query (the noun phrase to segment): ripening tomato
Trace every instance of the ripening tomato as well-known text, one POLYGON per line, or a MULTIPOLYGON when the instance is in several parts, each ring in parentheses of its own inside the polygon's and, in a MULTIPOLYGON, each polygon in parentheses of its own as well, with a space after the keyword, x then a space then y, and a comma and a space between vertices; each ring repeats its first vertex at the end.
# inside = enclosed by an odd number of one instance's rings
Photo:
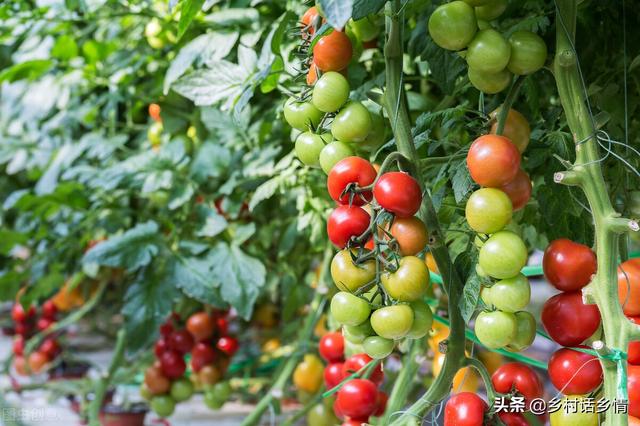
POLYGON ((387 271, 382 274, 381 279, 382 284, 389 295, 395 299, 402 302, 411 302, 419 299, 427 292, 430 281, 430 276, 428 268, 422 259, 414 256, 405 256, 400 259, 398 270, 391 272, 387 271))
POLYGON ((189 352, 193 348, 194 344, 194 340, 191 334, 186 330, 176 330, 169 335, 168 340, 168 344, 169 348, 181 354, 185 354, 189 352))
POLYGON ((340 290, 354 292, 365 285, 371 283, 375 277, 376 271, 375 260, 369 260, 359 264, 355 264, 352 259, 350 250, 340 250, 333 258, 331 264, 331 276, 335 284, 340 290))
POLYGON ((474 326, 475 333, 481 343, 486 347, 490 349, 495 349, 504 347, 510 344, 516 336, 517 328, 517 322, 514 314, 495 310, 497 311, 483 311, 477 317, 474 326))
POLYGON ((196 372, 200 371, 204 366, 211 364, 215 361, 216 357, 216 352, 213 347, 209 344, 204 342, 197 342, 194 346, 191 352, 191 363, 192 369, 196 372))
POLYGON ((338 362, 344 360, 344 338, 340 332, 331 332, 324 335, 319 341, 318 348, 320 355, 324 360, 330 363, 338 362))
MULTIPOLYGON (((520 153, 524 152, 528 145, 530 140, 531 129, 528 121, 521 113, 514 109, 510 109, 507 115, 502 135, 509 139, 517 148, 520 153)), ((496 134, 498 126, 498 117, 502 108, 500 106, 489 114, 493 121, 490 131, 491 134, 496 134)))
POLYGON ((336 140, 348 143, 361 142, 365 140, 369 134, 373 126, 371 115, 368 109, 361 103, 357 101, 349 101, 340 111, 335 117, 331 125, 331 134, 336 140))
POLYGON ((371 380, 363 379, 352 379, 344 384, 337 393, 336 403, 340 406, 342 412, 347 416, 354 418, 367 418, 375 412, 377 407, 377 398, 378 394, 377 387, 371 380))
POLYGON ((327 180, 327 189, 332 199, 342 204, 350 204, 360 206, 371 201, 372 195, 371 191, 363 192, 359 194, 351 194, 344 191, 350 186, 354 185, 361 188, 371 185, 375 180, 377 173, 369 161, 359 157, 351 156, 340 161, 330 170, 327 180))
MULTIPOLYGON (((548 365, 548 370, 550 379, 554 386, 561 392, 565 394, 587 394, 597 388, 603 382, 603 372, 600 362, 596 356, 568 348, 561 348, 550 357, 548 365)), ((589 349, 585 345, 580 348, 589 349)))
POLYGON ((368 319, 371 309, 369 303, 365 300, 353 294, 343 291, 337 293, 332 297, 330 307, 331 313, 335 320, 344 325, 355 326, 360 325, 368 319))
POLYGON ((584 304, 582 300, 582 295, 580 291, 557 294, 545 302, 541 315, 541 320, 547 332, 552 339, 563 346, 574 346, 581 343, 592 335, 598 328, 601 320, 599 311, 597 306, 584 304))
POLYGON ((152 104, 149 104, 148 111, 150 118, 157 122, 161 122, 162 120, 160 113, 161 115, 161 108, 158 104, 154 103, 150 103, 152 104))
POLYGON ((563 238, 552 241, 546 249, 543 258, 543 269, 546 279, 557 289, 565 292, 570 291, 576 291, 587 285, 591 281, 591 277, 596 273, 597 264, 596 255, 588 246, 563 238))
POLYGON ((37 374, 43 371, 45 367, 50 361, 49 357, 44 353, 40 351, 35 351, 30 354, 27 361, 30 371, 37 374))
POLYGON ((346 78, 340 72, 330 71, 323 74, 314 86, 312 96, 312 104, 318 109, 323 112, 331 113, 337 111, 345 104, 349 97, 350 86, 346 78))
POLYGON ((413 217, 420 207, 422 200, 422 194, 420 186, 416 180, 408 174, 403 172, 388 172, 380 176, 374 187, 373 194, 378 204, 386 210, 401 218, 413 217))
POLYGON ((222 376, 220 369, 213 365, 206 365, 199 371, 197 377, 199 382, 204 385, 213 385, 219 382, 222 376))
POLYGON ((284 106, 284 117, 288 124, 292 127, 299 130, 304 131, 308 130, 310 128, 315 128, 320 122, 324 114, 316 108, 311 102, 300 102, 294 97, 290 97, 286 102, 284 106))
POLYGON ((618 267, 618 292, 619 300, 625 314, 633 316, 640 315, 640 258, 627 260, 618 267))
POLYGON ((13 341, 12 348, 14 355, 21 356, 24 354, 25 338, 21 335, 15 335, 13 341))
MULTIPOLYGON (((305 26, 309 26, 313 25, 315 21, 320 17, 319 13, 316 6, 312 6, 305 12, 301 18, 301 23, 305 25, 305 26)), ((313 34, 313 32, 310 33, 313 34)))
POLYGON ((520 169, 512 181, 500 187, 499 189, 506 193, 512 203, 513 211, 517 211, 523 208, 527 204, 531 197, 532 189, 532 184, 528 174, 521 169, 520 169))
POLYGON ((640 417, 640 366, 630 365, 627 368, 627 374, 628 378, 627 383, 628 388, 629 404, 629 415, 636 417, 640 417))
POLYGON ((536 334, 536 321, 533 315, 526 311, 514 312, 517 324, 517 328, 516 335, 509 345, 505 349, 511 352, 519 352, 525 350, 533 344, 536 334))
POLYGON ((501 187, 512 181, 516 176, 520 167, 520 154, 514 144, 507 137, 488 134, 481 136, 472 143, 467 156, 467 164, 472 179, 481 186, 492 187, 494 188, 501 187))
POLYGON ((509 43, 511 46, 511 55, 507 66, 510 71, 517 75, 527 75, 533 73, 543 67, 547 57, 547 48, 543 39, 534 32, 521 30, 513 33, 509 38, 509 43))
POLYGON ((585 410, 580 410, 580 407, 584 407, 582 400, 587 397, 580 395, 566 395, 560 400, 559 409, 550 414, 550 422, 551 426, 597 426, 599 423, 599 418, 597 413, 592 409, 590 413, 585 410), (573 407, 577 407, 578 409, 574 411, 573 407))
MULTIPOLYGON (((371 357, 364 353, 360 353, 352 356, 346 359, 343 365, 343 374, 345 378, 365 367, 368 363, 372 361, 371 357)), ((372 381, 378 386, 382 383, 384 379, 384 375, 381 364, 374 368, 374 369, 369 378, 372 381)))
POLYGON ((495 233, 482 245, 479 255, 479 264, 484 272, 493 278, 502 279, 509 278, 517 275, 526 264, 528 257, 528 252, 526 246, 520 237, 516 234, 510 231, 500 231, 495 233))
POLYGON ((504 70, 509 62, 511 51, 511 46, 497 30, 490 28, 479 31, 471 41, 468 46, 466 56, 466 60, 470 68, 487 73, 497 73, 504 70))
POLYGON ((464 392, 453 395, 448 401, 445 406, 444 419, 444 426, 482 426, 484 423, 484 415, 488 408, 486 402, 482 400, 479 396, 474 393, 468 392, 464 392))
POLYGON ((398 217, 394 218, 392 225, 389 231, 398 244, 399 253, 403 256, 414 256, 421 252, 426 246, 428 242, 427 228, 423 222, 418 218, 414 216, 405 218, 398 217))
POLYGON ((46 300, 42 305, 42 315, 46 318, 53 320, 55 320, 58 310, 52 300, 46 300))
POLYGON ((543 384, 536 372, 530 366, 517 362, 511 362, 503 365, 496 370, 491 379, 494 387, 497 392, 504 393, 508 393, 515 389, 520 395, 524 396, 527 402, 537 398, 542 398, 544 390, 543 384))
POLYGON ((239 348, 238 340, 232 337, 224 336, 219 338, 216 344, 217 349, 225 354, 231 358, 239 348))
POLYGON ((207 339, 213 336, 215 329, 215 324, 214 320, 211 315, 206 312, 198 312, 191 315, 188 319, 186 325, 187 330, 190 332, 196 341, 202 341, 207 339))
MULTIPOLYGON (((628 347, 627 354, 627 358, 629 363, 635 365, 640 365, 640 341, 636 341, 634 342, 630 342, 628 347)), ((640 317, 627 317, 631 322, 635 324, 640 324, 640 317)))
POLYGON ((356 206, 341 205, 334 210, 329 217, 327 223, 327 233, 330 240, 333 244, 340 248, 344 248, 351 239, 351 238, 360 236, 369 229, 370 219, 369 214, 361 208, 356 206))
POLYGON ((170 379, 175 379, 179 378, 183 376, 186 370, 186 364, 184 360, 183 355, 176 351, 170 350, 163 353, 160 357, 160 362, 161 368, 163 375, 170 379))
POLYGON ((472 40, 477 30, 477 24, 474 9, 463 1, 453 1, 439 6, 431 15, 428 22, 428 30, 430 35, 436 44, 445 49, 457 51, 465 48, 472 40))
POLYGON ((373 312, 370 319, 371 325, 376 334, 387 339, 397 340, 405 337, 411 329, 413 322, 413 311, 409 305, 396 305, 386 306, 378 309, 373 312))
POLYGON ((512 80, 512 75, 509 71, 505 69, 495 73, 489 73, 475 69, 476 68, 468 67, 468 77, 473 86, 480 91, 489 94, 495 94, 502 91, 508 87, 512 80))
POLYGON ((61 348, 56 339, 52 337, 47 337, 42 343, 38 349, 38 351, 42 353, 49 359, 53 359, 61 352, 61 348))
POLYGON ((352 43, 346 33, 334 30, 327 35, 323 36, 318 40, 313 48, 313 57, 314 62, 320 70, 324 72, 331 71, 339 71, 347 67, 352 57, 353 53, 352 43))
POLYGON ((323 374, 325 386, 327 390, 331 389, 339 384, 345 377, 343 371, 344 362, 335 362, 327 365, 324 369, 323 374))
POLYGON ((469 198, 466 204, 465 211, 465 217, 470 227, 477 232, 481 233, 490 234, 501 230, 511 221, 513 208, 511 201, 507 194, 499 189, 491 188, 481 188, 473 193, 469 198))
POLYGON ((149 390, 153 395, 163 394, 169 391, 171 384, 170 380, 165 376, 162 373, 161 369, 154 366, 150 366, 145 372, 144 379, 144 383, 149 390))
POLYGON ((15 302, 12 307, 11 316, 14 321, 18 323, 24 323, 35 315, 35 309, 32 305, 26 312, 24 308, 19 302, 15 302))
POLYGON ((305 354, 303 360, 303 361, 296 366, 293 375, 293 382, 297 389, 302 390, 306 392, 313 393, 317 392, 322 384, 323 380, 323 365, 320 359, 316 356, 312 354, 305 354))

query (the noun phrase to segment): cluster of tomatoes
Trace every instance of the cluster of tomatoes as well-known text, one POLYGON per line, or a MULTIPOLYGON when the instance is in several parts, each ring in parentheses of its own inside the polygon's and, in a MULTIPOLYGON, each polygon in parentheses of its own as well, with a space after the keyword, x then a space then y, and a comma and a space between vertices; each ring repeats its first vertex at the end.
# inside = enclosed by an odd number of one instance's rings
POLYGON ((57 319, 58 310, 55 305, 51 300, 47 300, 42 305, 39 310, 33 305, 27 310, 18 301, 13 305, 11 315, 14 322, 15 334, 12 347, 14 356, 13 364, 17 373, 21 375, 27 375, 31 373, 37 374, 43 371, 47 365, 51 364, 61 352, 61 348, 56 337, 52 335, 45 338, 37 349, 30 353, 25 359, 25 345, 26 341, 38 332, 48 329, 57 319))
POLYGON ((307 423, 311 426, 316 426, 337 423, 336 418, 343 422, 343 426, 359 426, 368 422, 370 416, 380 416, 384 413, 388 396, 378 388, 385 378, 380 364, 373 367, 368 378, 356 377, 346 380, 355 373, 360 372, 374 360, 365 353, 357 353, 345 359, 345 341, 343 335, 338 332, 329 332, 322 337, 317 348, 320 355, 327 365, 323 367, 322 361, 316 356, 312 354, 307 354, 302 362, 297 366, 293 377, 294 383, 298 389, 311 393, 317 392, 324 382, 326 389, 330 390, 340 386, 334 397, 327 398, 326 401, 313 408, 307 416, 307 423))
POLYGON ((201 388, 204 392, 204 402, 210 409, 219 409, 230 395, 231 389, 228 382, 221 381, 232 357, 239 347, 238 340, 228 335, 228 321, 224 312, 211 313, 202 311, 192 314, 187 320, 184 328, 180 326, 180 317, 174 313, 160 328, 161 336, 155 344, 154 351, 157 361, 146 370, 140 394, 150 401, 150 406, 155 413, 162 417, 170 416, 174 411, 176 403, 190 399, 195 390, 201 388), (184 358, 190 354, 191 374, 187 377, 187 363, 184 358))
MULTIPOLYGON (((339 160, 354 155, 359 151, 372 151, 384 142, 384 125, 382 116, 371 111, 360 101, 349 101, 350 85, 345 75, 347 67, 355 54, 353 46, 361 42, 358 36, 375 39, 377 35, 376 26, 366 17, 362 20, 350 22, 344 32, 334 28, 327 34, 321 35, 313 47, 307 75, 307 87, 297 96, 290 97, 284 105, 284 117, 290 126, 302 132, 297 137, 295 143, 296 157, 307 166, 320 166, 327 174, 339 160)), ((309 45, 321 18, 317 9, 314 5, 302 16, 303 31, 302 45, 309 45)))
POLYGON ((527 75, 533 73, 543 67, 547 57, 547 49, 543 38, 530 31, 520 30, 512 33, 508 40, 488 22, 497 18, 503 13, 507 5, 507 0, 457 0, 439 6, 430 17, 428 24, 429 33, 436 44, 444 49, 461 52, 467 63, 469 80, 478 90, 490 94, 495 94, 505 89, 511 82, 513 75, 527 75))
MULTIPOLYGON (((529 125, 522 126, 521 122, 526 120, 516 110, 510 110, 506 117, 505 136, 500 136, 493 133, 481 136, 472 143, 467 156, 467 164, 472 179, 482 187, 471 195, 466 203, 465 214, 469 226, 479 234, 480 245, 478 274, 491 279, 491 285, 484 284, 481 292, 482 300, 488 308, 478 315, 475 322, 475 331, 479 340, 488 348, 504 348, 514 351, 521 351, 531 345, 535 336, 535 319, 529 312, 522 310, 529 304, 531 291, 529 281, 520 271, 527 264, 528 250, 520 236, 513 232, 505 229, 511 221, 513 212, 523 208, 531 197, 531 182, 528 175, 520 168, 521 160, 520 156, 529 142, 529 125)), ((498 115, 496 110, 492 115, 498 115)))

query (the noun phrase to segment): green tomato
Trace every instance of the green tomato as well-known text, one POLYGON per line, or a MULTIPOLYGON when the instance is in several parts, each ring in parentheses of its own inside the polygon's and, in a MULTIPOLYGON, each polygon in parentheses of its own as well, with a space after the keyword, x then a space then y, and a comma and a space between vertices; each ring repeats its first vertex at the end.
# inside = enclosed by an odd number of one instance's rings
POLYGON ((430 276, 428 268, 423 260, 414 256, 403 256, 399 262, 399 268, 394 272, 386 272, 382 274, 381 279, 382 284, 389 295, 398 301, 409 302, 417 300, 425 294, 429 286, 430 280, 430 276))
POLYGON ((168 417, 172 415, 175 409, 175 401, 171 396, 167 395, 159 395, 153 397, 150 402, 150 406, 153 412, 155 412, 158 416, 163 417, 168 417))
POLYGON ((517 323, 517 329, 515 338, 507 345, 505 349, 512 352, 520 352, 530 347, 535 339, 536 333, 536 321, 533 315, 526 311, 515 312, 515 315, 517 323))
POLYGON ((513 341, 516 335, 517 327, 517 322, 514 314, 500 311, 483 311, 477 316, 474 327, 476 335, 481 343, 486 347, 490 349, 495 349, 504 347, 513 341))
POLYGON ((502 229, 511 221, 513 208, 511 201, 507 194, 501 190, 493 188, 481 188, 473 193, 467 201, 465 211, 466 219, 470 227, 477 232, 486 234, 490 234, 498 231, 502 229))
MULTIPOLYGON (((480 297, 484 304, 488 307, 492 307, 493 305, 493 301, 491 297, 492 296, 491 287, 487 287, 483 286, 482 285, 480 293, 480 297)), ((478 264, 477 267, 479 266, 478 264)))
POLYGON ((519 311, 527 306, 530 300, 531 290, 528 279, 521 273, 513 277, 500 280, 488 289, 491 294, 489 297, 495 307, 501 311, 513 313, 519 311))
POLYGON ((376 38, 380 33, 381 27, 376 16, 374 15, 370 15, 358 20, 350 20, 348 24, 352 29, 355 35, 363 42, 367 42, 372 40, 376 38))
POLYGON ((211 388, 205 391, 203 399, 206 407, 212 410, 217 410, 221 408, 227 400, 219 397, 211 388))
POLYGON ((322 136, 311 132, 304 132, 299 135, 295 143, 295 149, 296 155, 300 161, 306 165, 313 166, 319 165, 319 160, 320 154, 325 145, 325 141, 322 136))
POLYGON ((222 381, 215 384, 209 389, 216 394, 218 398, 226 402, 231 395, 232 391, 232 387, 228 381, 222 381))
POLYGON ((344 31, 351 43, 352 49, 352 55, 349 64, 357 64, 364 50, 364 47, 362 41, 356 34, 351 26, 347 25, 344 31))
POLYGON ((502 279, 512 277, 518 274, 526 264, 528 256, 527 248, 521 238, 516 234, 510 231, 501 231, 492 235, 485 243, 480 250, 479 257, 479 263, 483 270, 490 276, 497 279, 502 279))
POLYGON ((516 31, 510 36, 509 41, 511 48, 511 55, 508 64, 508 69, 513 73, 519 75, 525 75, 533 73, 543 67, 547 57, 547 48, 543 39, 536 34, 530 31, 516 31))
POLYGON ((342 327, 344 338, 354 344, 362 344, 366 338, 375 334, 373 330, 369 321, 364 321, 363 323, 355 326, 350 326, 346 325, 342 327))
POLYGON ((492 0, 464 0, 465 2, 471 6, 475 7, 484 5, 491 1, 492 0))
POLYGON ((143 383, 140 387, 139 392, 140 396, 146 401, 150 401, 153 396, 153 394, 146 384, 143 383))
POLYGON ((363 150, 363 151, 371 153, 377 150, 380 146, 386 142, 386 128, 385 119, 379 114, 370 111, 371 115, 372 123, 371 130, 365 139, 357 145, 358 148, 363 150))
POLYGON ((436 44, 444 49, 456 51, 463 49, 471 42, 477 30, 477 24, 475 14, 473 8, 463 1, 453 1, 439 6, 431 15, 428 22, 428 30, 430 35, 436 44))
POLYGON ((581 395, 567 395, 562 398, 560 402, 560 409, 550 414, 550 422, 551 426, 597 426, 599 423, 598 414, 594 412, 588 413, 580 408, 585 406, 582 401, 586 397, 581 395), (571 406, 568 406, 568 401, 572 399, 571 406), (576 407, 575 414, 572 407, 576 407))
POLYGON ((284 117, 291 127, 302 131, 306 131, 311 127, 315 128, 320 122, 324 114, 319 110, 310 102, 298 102, 295 97, 291 97, 286 102, 284 108, 284 117))
POLYGON ((147 197, 152 207, 162 208, 167 206, 169 199, 169 192, 160 189, 153 192, 146 194, 147 197))
POLYGON ((466 59, 469 66, 477 71, 495 74, 505 69, 510 59, 511 49, 510 45, 499 32, 493 29, 485 29, 478 32, 474 38, 469 44, 466 55, 466 59))
POLYGON ((156 147, 161 144, 161 137, 163 130, 163 126, 162 122, 154 122, 149 128, 147 132, 147 137, 150 142, 152 146, 156 147))
POLYGON ((492 28, 490 23, 487 21, 479 19, 477 19, 477 23, 479 31, 480 30, 488 29, 492 28))
POLYGON ((394 348, 395 344, 394 340, 388 339, 378 336, 370 336, 365 339, 363 343, 364 350, 367 355, 374 359, 381 359, 385 358, 392 353, 394 348))
POLYGON ((328 174, 336 163, 347 157, 356 155, 353 149, 348 143, 338 141, 334 141, 327 144, 320 153, 319 163, 323 171, 328 174))
POLYGON ((350 89, 348 81, 341 73, 330 71, 323 74, 314 86, 312 98, 313 105, 319 110, 327 113, 336 111, 342 107, 348 99, 350 89))
POLYGON ((146 24, 145 28, 145 32, 144 30, 145 37, 156 37, 160 35, 162 31, 162 26, 161 21, 157 18, 153 18, 146 24))
POLYGON ((413 311, 409 305, 394 305, 381 308, 374 311, 370 319, 372 328, 378 335, 387 339, 399 339, 405 337, 410 330, 413 322, 413 311))
POLYGON ((508 5, 508 0, 490 0, 483 5, 475 7, 475 12, 477 19, 481 20, 490 21, 495 19, 499 17, 506 9, 508 5))
POLYGON ((432 327, 433 319, 433 313, 427 304, 421 301, 416 301, 409 304, 413 311, 413 315, 414 319, 411 328, 406 337, 408 338, 415 339, 421 338, 427 335, 432 327))
POLYGON ((475 269, 478 276, 483 277, 488 277, 488 274, 482 268, 479 264, 476 264, 475 269))
POLYGON ((345 249, 338 252, 332 260, 330 270, 332 278, 336 286, 341 290, 350 292, 354 292, 363 286, 370 283, 375 279, 376 269, 375 260, 370 260, 358 265, 354 264, 349 250, 345 249))
POLYGON ((338 292, 332 298, 330 306, 331 313, 335 320, 344 325, 355 326, 361 324, 367 320, 371 310, 368 302, 350 293, 344 292, 338 292))
POLYGON ((372 121, 370 112, 362 103, 355 101, 351 101, 343 108, 339 112, 334 119, 331 126, 331 133, 336 140, 346 142, 359 142, 365 140, 372 127, 372 121))
POLYGON ((512 75, 509 71, 505 69, 497 73, 487 73, 473 69, 472 67, 468 67, 468 77, 473 86, 480 91, 489 94, 495 94, 502 91, 508 87, 512 79, 512 75))
POLYGON ((319 403, 311 408, 311 409, 307 414, 306 420, 308 426, 333 426, 341 422, 337 418, 333 412, 333 410, 326 407, 323 403, 319 403))
POLYGON ((179 379, 172 382, 170 390, 170 394, 175 402, 181 402, 190 399, 194 391, 194 387, 192 383, 189 379, 179 379))

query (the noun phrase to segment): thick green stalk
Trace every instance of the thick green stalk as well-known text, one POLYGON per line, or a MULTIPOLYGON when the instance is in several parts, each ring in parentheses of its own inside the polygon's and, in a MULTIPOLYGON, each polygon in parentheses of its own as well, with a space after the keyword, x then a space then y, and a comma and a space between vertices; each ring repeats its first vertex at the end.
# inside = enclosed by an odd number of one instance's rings
MULTIPOLYGON (((583 289, 583 296, 588 302, 597 304, 601 314, 607 348, 626 352, 630 337, 639 335, 638 327, 631 324, 625 317, 618 300, 617 283, 618 243, 619 235, 637 228, 637 223, 623 218, 613 209, 602 173, 600 162, 601 155, 595 133, 596 129, 587 101, 579 70, 574 44, 578 0, 558 0, 556 14, 556 57, 554 61, 554 72, 561 102, 576 145, 576 162, 570 170, 556 174, 555 178, 556 182, 580 187, 584 192, 591 208, 594 220, 597 261, 597 271, 590 284, 583 289)), ((604 397, 612 401, 617 398, 626 397, 625 386, 620 386, 616 363, 609 360, 602 360, 604 375, 604 397)), ((610 410, 606 416, 606 425, 627 425, 627 415, 617 414, 610 410)))
MULTIPOLYGON (((423 201, 418 215, 426 225, 429 231, 429 244, 443 279, 444 289, 448 296, 450 323, 450 334, 448 339, 447 352, 442 370, 427 392, 396 420, 390 424, 398 426, 423 415, 437 405, 449 393, 454 376, 465 361, 464 347, 465 343, 465 324, 459 309, 459 302, 461 298, 464 284, 458 273, 453 267, 430 195, 427 191, 423 191, 423 201)), ((414 166, 412 172, 424 188, 422 174, 417 165, 419 161, 411 133, 411 126, 403 84, 402 64, 403 56, 403 40, 402 31, 404 23, 400 16, 401 0, 394 0, 387 3, 387 16, 386 20, 387 40, 385 45, 386 77, 385 105, 393 130, 398 151, 408 158, 414 166)))

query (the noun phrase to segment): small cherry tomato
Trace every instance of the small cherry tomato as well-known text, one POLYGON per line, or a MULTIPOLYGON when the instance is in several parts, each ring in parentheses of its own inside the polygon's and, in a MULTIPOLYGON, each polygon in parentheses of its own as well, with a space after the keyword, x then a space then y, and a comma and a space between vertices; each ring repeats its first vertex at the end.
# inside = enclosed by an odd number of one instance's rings
POLYGON ((514 179, 510 182, 498 188, 505 192, 511 201, 512 205, 513 211, 517 211, 525 207, 531 197, 532 189, 532 183, 527 173, 520 169, 514 179))
POLYGON ((353 418, 367 418, 373 414, 377 409, 378 395, 377 386, 371 380, 363 379, 352 379, 344 384, 337 393, 336 403, 340 406, 341 411, 347 416, 353 418))
POLYGON ((154 346, 154 353, 157 358, 159 358, 165 351, 170 350, 169 346, 166 339, 165 338, 161 338, 156 341, 156 342, 154 346))
POLYGON ((627 260, 618 267, 618 292, 619 300, 625 314, 633 316, 640 315, 640 258, 627 260))
POLYGON ((159 105, 155 103, 151 103, 148 108, 148 112, 150 117, 155 121, 157 122, 161 122, 162 121, 161 116, 161 108, 159 105))
MULTIPOLYGON (((343 365, 343 374, 345 378, 365 367, 368 363, 372 361, 371 357, 364 353, 359 353, 361 354, 356 354, 346 359, 343 365)), ((380 363, 373 371, 369 379, 375 383, 378 387, 384 379, 384 374, 382 370, 382 366, 380 363)))
POLYGON ((345 248, 351 238, 360 236, 369 228, 370 220, 369 214, 361 208, 356 206, 341 205, 334 210, 329 217, 327 223, 327 231, 330 241, 339 248, 345 248))
POLYGON ((332 260, 330 269, 332 278, 336 286, 341 290, 350 292, 354 292, 364 285, 371 283, 375 277, 376 271, 375 261, 371 260, 356 264, 353 262, 350 250, 341 250, 336 254, 332 260))
POLYGON ((405 256, 400 259, 398 269, 392 272, 384 272, 381 277, 382 284, 389 295, 395 299, 402 302, 411 302, 419 299, 428 291, 430 280, 430 276, 428 268, 423 260, 414 256, 405 256))
POLYGON ((41 331, 47 330, 50 327, 55 323, 55 321, 51 319, 43 317, 40 317, 36 323, 36 328, 41 331))
POLYGON ((472 143, 467 156, 467 164, 471 176, 474 181, 482 186, 495 188, 504 186, 513 180, 516 176, 520 168, 520 154, 515 146, 510 140, 503 136, 491 135, 485 135, 478 138, 472 143))
POLYGON ((16 335, 13 340, 12 347, 12 348, 14 355, 21 356, 25 353, 24 352, 25 341, 24 337, 20 335, 16 335))
POLYGON ((297 389, 310 393, 314 393, 318 391, 323 382, 323 365, 320 359, 316 356, 312 354, 306 354, 303 359, 296 367, 293 374, 293 382, 297 389))
POLYGON ((43 341, 38 350, 40 352, 44 354, 47 358, 51 360, 55 358, 59 354, 61 350, 60 346, 56 340, 52 337, 48 337, 43 341))
POLYGON ((344 360, 344 338, 340 332, 331 332, 324 335, 320 340, 318 347, 320 355, 324 360, 330 363, 338 362, 344 360))
POLYGON ((491 378, 494 387, 497 392, 504 393, 508 393, 513 390, 517 391, 520 395, 524 396, 528 404, 535 398, 542 398, 544 390, 543 384, 536 372, 530 367, 524 364, 516 362, 511 362, 503 365, 497 369, 491 378))
POLYGON ((160 362, 161 368, 163 375, 170 379, 175 379, 179 378, 183 376, 186 370, 186 364, 184 360, 183 355, 176 351, 170 350, 164 352, 160 357, 160 362))
POLYGON ((465 48, 472 40, 478 28, 473 7, 462 1, 455 1, 438 6, 431 15, 428 22, 428 30, 431 37, 437 45, 445 49, 457 51, 465 48))
POLYGON ((53 301, 49 300, 48 300, 43 303, 42 308, 42 315, 46 318, 50 319, 51 320, 55 320, 58 310, 53 301))
POLYGON ((488 408, 486 402, 482 400, 479 396, 474 393, 468 392, 464 392, 453 395, 448 401, 445 406, 444 421, 444 426, 482 426, 484 423, 484 415, 488 408))
POLYGON ((196 341, 202 341, 207 339, 213 336, 215 329, 215 324, 214 320, 211 315, 206 312, 197 312, 190 316, 187 321, 186 325, 186 329, 189 331, 196 341))
POLYGON ((636 417, 640 417, 640 366, 629 365, 627 369, 627 377, 628 375, 627 383, 629 399, 629 415, 636 417))
MULTIPOLYGON (((640 365, 640 341, 636 341, 634 342, 630 342, 628 347, 627 356, 629 364, 640 365)), ((635 324, 640 324, 640 317, 629 317, 628 319, 635 324)))
POLYGON ((557 294, 546 301, 541 314, 541 320, 547 332, 554 341, 564 346, 574 346, 578 345, 591 336, 598 329, 601 319, 597 305, 588 305, 583 303, 581 291, 576 291, 557 294))
POLYGON ((178 352, 182 354, 186 354, 193 348, 194 344, 194 340, 191 334, 186 330, 178 330, 171 333, 168 338, 168 344, 169 348, 178 352))
MULTIPOLYGON (((565 394, 587 394, 597 388, 603 382, 603 371, 599 360, 596 356, 568 348, 561 348, 552 355, 548 364, 548 372, 552 383, 559 391, 565 394)), ((588 349, 585 345, 580 347, 588 349)))
POLYGON ((30 354, 28 358, 28 364, 30 371, 36 374, 42 372, 45 367, 50 361, 49 357, 44 353, 40 351, 35 351, 30 354))
POLYGON ((197 342, 194 346, 191 352, 191 366, 194 371, 198 372, 205 366, 213 363, 217 358, 215 349, 209 344, 204 342, 197 342))
POLYGON ((35 309, 32 305, 26 312, 24 308, 20 303, 17 302, 13 304, 11 316, 14 321, 18 323, 24 323, 35 315, 35 309))
POLYGON ((145 372, 144 383, 153 395, 163 394, 169 391, 171 384, 170 380, 165 376, 162 373, 161 369, 154 366, 150 366, 145 372))
POLYGON ((313 57, 314 62, 319 69, 325 72, 330 71, 339 71, 347 67, 352 57, 353 53, 352 43, 347 35, 334 29, 330 34, 321 37, 316 43, 313 48, 313 57))
MULTIPOLYGON (((521 113, 514 109, 510 109, 507 115, 502 135, 509 139, 513 143, 515 144, 519 152, 523 153, 529 144, 531 129, 527 120, 521 113)), ((490 113, 490 117, 494 120, 489 133, 495 134, 497 133, 498 123, 498 117, 502 108, 500 107, 490 113)))
POLYGON ((349 193, 343 194, 348 186, 352 185, 356 185, 361 188, 371 185, 374 181, 377 174, 371 163, 364 159, 356 156, 351 156, 340 161, 330 170, 327 180, 327 189, 332 199, 342 204, 349 204, 352 197, 352 205, 360 206, 371 201, 372 196, 371 191, 366 191, 351 197, 349 193))
POLYGON ((327 390, 331 389, 338 385, 345 377, 343 370, 344 362, 336 362, 328 364, 324 369, 323 375, 325 386, 327 390))
POLYGON ((426 246, 428 242, 427 228, 423 222, 418 217, 409 217, 405 218, 395 217, 389 232, 397 242, 399 251, 402 256, 414 256, 421 252, 426 246))
POLYGON ((587 246, 564 238, 552 241, 546 249, 543 258, 543 269, 546 279, 555 287, 559 290, 566 292, 579 290, 590 282, 592 277, 596 272, 597 264, 595 253, 587 246))
POLYGON ((405 172, 389 172, 384 174, 379 178, 374 187, 373 194, 378 204, 386 210, 401 218, 413 217, 420 207, 422 200, 422 195, 420 186, 416 180, 405 172))
POLYGON ((216 346, 219 350, 231 358, 239 348, 239 344, 236 338, 227 336, 223 336, 218 339, 216 346))

